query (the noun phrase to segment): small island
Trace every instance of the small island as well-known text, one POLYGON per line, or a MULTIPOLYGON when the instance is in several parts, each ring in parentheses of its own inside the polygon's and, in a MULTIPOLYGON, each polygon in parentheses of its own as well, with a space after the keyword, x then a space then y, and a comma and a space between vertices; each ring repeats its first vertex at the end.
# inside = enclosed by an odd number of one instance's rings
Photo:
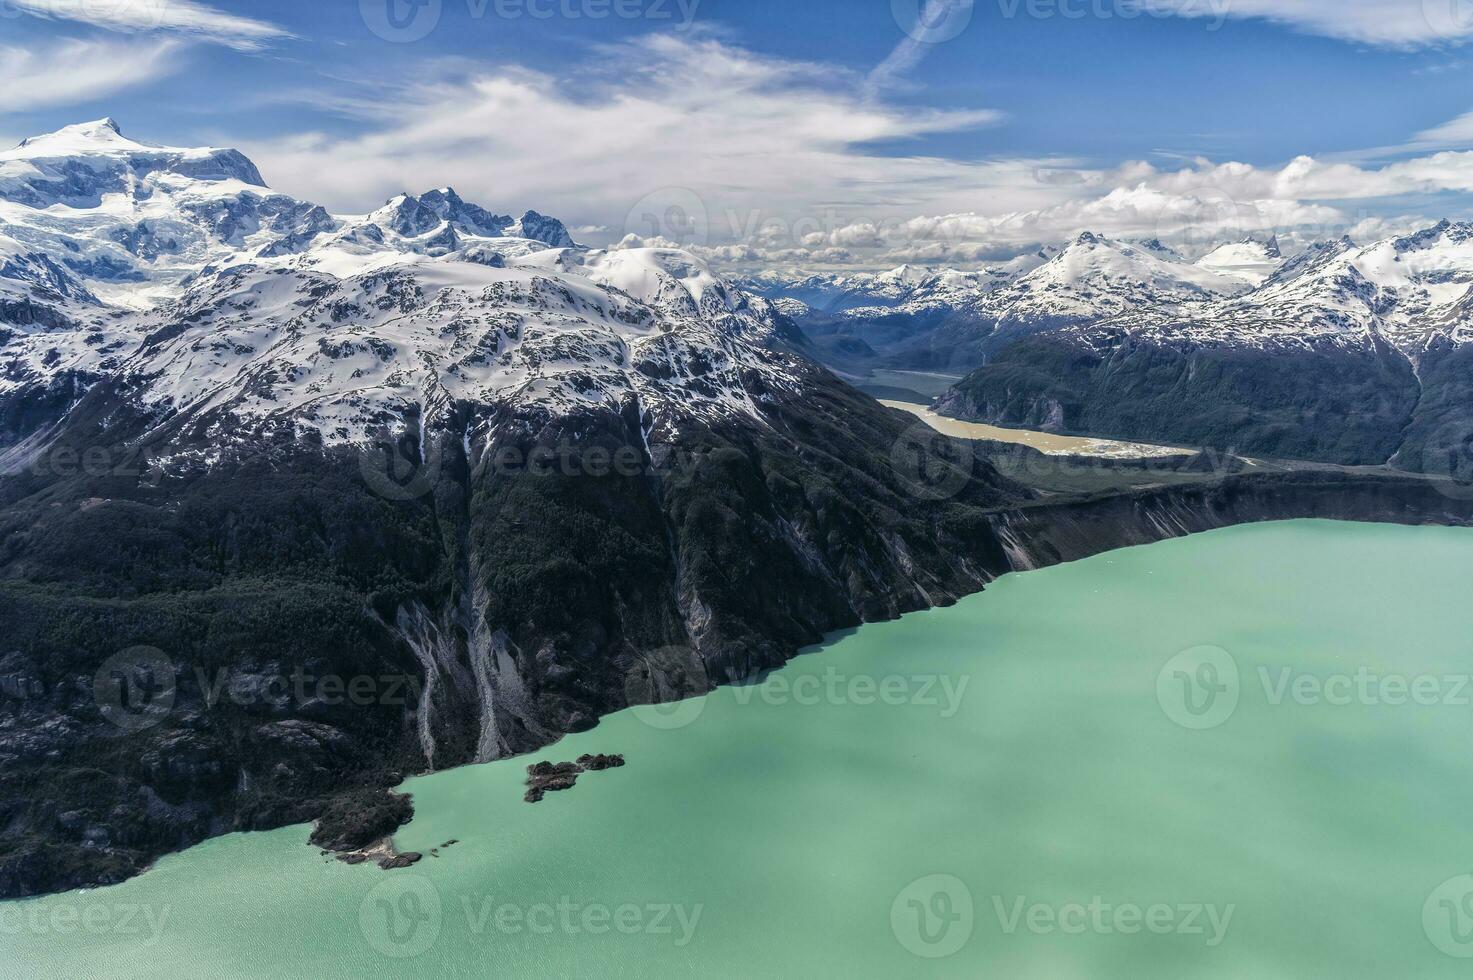
POLYGON ((523 799, 529 803, 541 802, 547 792, 556 792, 571 789, 576 783, 578 776, 585 772, 605 770, 625 766, 623 755, 585 754, 574 762, 552 763, 543 760, 528 767, 527 791, 523 799))

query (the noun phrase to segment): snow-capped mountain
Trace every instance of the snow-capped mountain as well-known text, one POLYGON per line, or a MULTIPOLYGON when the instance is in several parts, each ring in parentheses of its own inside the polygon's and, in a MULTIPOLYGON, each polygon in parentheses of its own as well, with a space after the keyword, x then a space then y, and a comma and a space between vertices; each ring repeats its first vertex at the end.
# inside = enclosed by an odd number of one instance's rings
MULTIPOLYGON (((1295 456, 1345 463, 1385 463, 1419 470, 1450 453, 1458 471, 1473 469, 1464 447, 1473 435, 1473 376, 1466 371, 1466 352, 1473 337, 1473 225, 1442 222, 1421 232, 1361 246, 1346 239, 1322 243, 1282 263, 1255 288, 1233 295, 1200 297, 1173 304, 1150 303, 1069 325, 1006 348, 942 400, 947 410, 967 417, 1128 438, 1207 443, 1270 455, 1295 456)), ((1248 246, 1213 252, 1215 270, 1245 270, 1259 249, 1248 246)))
POLYGON ((485 406, 534 405, 557 412, 581 405, 637 405, 649 429, 684 415, 754 414, 753 397, 739 379, 743 370, 764 373, 766 396, 794 385, 797 370, 771 352, 782 321, 771 305, 728 286, 694 255, 667 249, 592 251, 575 246, 562 224, 530 210, 518 220, 470 205, 448 188, 397 197, 365 217, 340 217, 269 190, 253 164, 235 150, 159 148, 127 139, 110 119, 33 139, 0 156, 0 331, 0 399, 32 409, 13 413, 6 442, 12 467, 45 444, 46 403, 55 422, 85 389, 105 378, 136 389, 138 405, 169 419, 208 415, 211 445, 256 437, 257 428, 312 429, 325 445, 364 440, 369 428, 413 414, 428 425, 461 402, 485 406))
POLYGON ((1260 285, 1278 270, 1284 259, 1276 236, 1264 243, 1251 238, 1239 242, 1222 244, 1209 252, 1195 263, 1198 267, 1223 276, 1241 281, 1252 287, 1260 285))
POLYGON ((1242 291, 1242 284, 1207 268, 1185 262, 1173 251, 1155 242, 1137 245, 1084 232, 1071 242, 1060 254, 1011 285, 987 297, 985 303, 1001 323, 1026 327, 1068 321, 1091 321, 1137 308, 1172 310, 1182 305, 1242 291))
POLYGON ((159 147, 126 138, 111 119, 71 126, 0 153, 0 288, 12 294, 42 287, 69 308, 82 313, 149 308, 180 291, 184 281, 212 263, 232 262, 266 248, 299 249, 335 224, 325 210, 269 191, 256 167, 236 150, 159 147))
POLYGON ((247 261, 283 266, 311 265, 329 260, 333 253, 416 252, 439 255, 496 241, 525 253, 528 240, 552 247, 574 246, 562 224, 531 211, 520 219, 491 214, 443 188, 415 198, 403 194, 366 218, 336 218, 318 206, 270 191, 254 164, 234 149, 164 147, 128 139, 112 119, 103 119, 27 140, 0 155, 0 251, 8 265, 0 277, 44 287, 81 303, 95 298, 105 308, 147 309, 176 296, 190 278, 208 270, 247 261))
POLYGON ((906 264, 881 273, 828 274, 797 276, 773 272, 739 278, 735 281, 744 288, 774 300, 791 300, 799 303, 810 312, 829 315, 850 314, 859 317, 899 307, 921 308, 948 304, 958 305, 983 292, 998 288, 1047 260, 1047 255, 1041 252, 1018 257, 1008 262, 973 272, 906 264))
MULTIPOLYGON (((1246 347, 1284 342, 1301 343, 1330 339, 1358 346, 1382 340, 1413 356, 1435 336, 1446 332, 1460 342, 1468 339, 1467 325, 1453 313, 1473 289, 1473 224, 1444 222, 1420 232, 1360 246, 1347 239, 1320 243, 1274 269, 1257 288, 1227 299, 1185 305, 1169 312, 1147 306, 1099 323, 1106 329, 1122 328, 1157 337, 1179 336, 1201 342, 1226 342, 1246 347)), ((1237 256, 1251 256, 1253 249, 1240 249, 1237 256)))
POLYGON ((120 881, 169 851, 232 829, 266 829, 328 817, 322 845, 349 851, 380 841, 410 810, 388 792, 408 774, 530 751, 630 705, 685 698, 778 665, 829 631, 944 603, 983 587, 1008 561, 987 514, 1033 495, 979 458, 936 450, 901 413, 888 411, 792 351, 802 340, 776 306, 725 281, 700 259, 677 249, 591 250, 575 246, 560 223, 530 210, 516 220, 467 202, 447 188, 397 197, 367 215, 338 216, 269 189, 253 164, 234 150, 150 147, 103 120, 35 139, 0 156, 0 631, 0 897, 120 881), (122 739, 95 687, 121 675, 170 690, 169 709, 122 739), (396 696, 363 703, 282 694, 273 678, 400 678, 396 696), (208 671, 254 691, 243 705, 200 683, 208 671), (926 493, 938 472, 946 492, 926 493))
POLYGON ((1091 322, 1139 309, 1172 311, 1189 304, 1240 293, 1250 288, 1243 279, 1191 263, 1160 242, 1130 243, 1085 232, 1061 249, 1044 249, 1019 257, 1004 267, 974 273, 951 271, 917 273, 911 266, 863 279, 860 289, 851 276, 819 306, 807 301, 816 294, 812 278, 786 290, 765 289, 763 293, 801 299, 809 308, 790 311, 833 363, 843 368, 890 367, 964 372, 982 363, 994 352, 1031 333, 1091 322))

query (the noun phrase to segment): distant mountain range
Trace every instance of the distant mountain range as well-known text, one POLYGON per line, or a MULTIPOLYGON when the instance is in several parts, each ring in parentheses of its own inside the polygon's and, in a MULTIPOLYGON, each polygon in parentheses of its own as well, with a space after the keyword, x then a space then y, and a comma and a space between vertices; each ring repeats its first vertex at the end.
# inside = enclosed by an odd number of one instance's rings
POLYGON ((1277 242, 1246 241, 1219 246, 1193 263, 1158 241, 1131 243, 1084 233, 1062 248, 1047 247, 979 272, 906 266, 880 274, 793 276, 771 273, 736 280, 745 288, 768 297, 803 326, 827 358, 840 367, 966 371, 1023 335, 1067 325, 1082 324, 1137 309, 1174 309, 1184 304, 1238 295, 1263 283, 1282 263, 1277 242))
POLYGON ((966 375, 937 405, 945 413, 979 421, 1119 438, 1213 446, 1250 453, 1350 464, 1393 464, 1415 470, 1472 473, 1473 383, 1467 351, 1473 330, 1473 225, 1443 222, 1416 234, 1359 246, 1346 238, 1319 244, 1285 259, 1276 240, 1229 243, 1190 263, 1160 243, 1127 243, 1084 233, 1053 257, 1025 273, 964 280, 961 273, 906 274, 917 286, 898 303, 854 303, 830 312, 795 305, 793 287, 763 283, 763 291, 813 336, 822 357, 836 367, 860 375, 873 368, 924 370, 966 375))

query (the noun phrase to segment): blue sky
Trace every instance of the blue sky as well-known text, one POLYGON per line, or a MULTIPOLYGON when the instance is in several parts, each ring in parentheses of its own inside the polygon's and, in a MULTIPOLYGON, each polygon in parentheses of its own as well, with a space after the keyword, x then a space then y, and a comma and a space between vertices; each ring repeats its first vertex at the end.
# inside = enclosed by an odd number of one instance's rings
POLYGON ((684 235, 731 262, 837 264, 911 258, 971 265, 1084 230, 1184 240, 1273 232, 1306 239, 1353 231, 1358 238, 1408 228, 1430 218, 1469 216, 1473 195, 1473 0, 927 0, 933 27, 916 26, 920 0, 213 0, 0 0, 0 136, 7 140, 110 114, 134 137, 175 144, 238 144, 254 157, 275 188, 345 211, 368 210, 392 193, 449 183, 496 209, 533 207, 563 216, 590 240, 684 235), (699 210, 695 224, 664 216, 699 210))

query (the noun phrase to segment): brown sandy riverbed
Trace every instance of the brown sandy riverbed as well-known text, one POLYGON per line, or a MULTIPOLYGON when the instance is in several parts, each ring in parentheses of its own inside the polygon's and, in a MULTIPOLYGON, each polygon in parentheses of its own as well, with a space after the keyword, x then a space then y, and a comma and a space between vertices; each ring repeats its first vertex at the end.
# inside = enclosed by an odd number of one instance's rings
POLYGON ((924 405, 914 403, 881 399, 881 404, 916 415, 938 431, 948 436, 1022 444, 1048 454, 1061 455, 1094 456, 1105 458, 1148 458, 1191 454, 1191 450, 1174 447, 1062 435, 1032 430, 1006 428, 980 423, 967 422, 939 415, 924 405))

